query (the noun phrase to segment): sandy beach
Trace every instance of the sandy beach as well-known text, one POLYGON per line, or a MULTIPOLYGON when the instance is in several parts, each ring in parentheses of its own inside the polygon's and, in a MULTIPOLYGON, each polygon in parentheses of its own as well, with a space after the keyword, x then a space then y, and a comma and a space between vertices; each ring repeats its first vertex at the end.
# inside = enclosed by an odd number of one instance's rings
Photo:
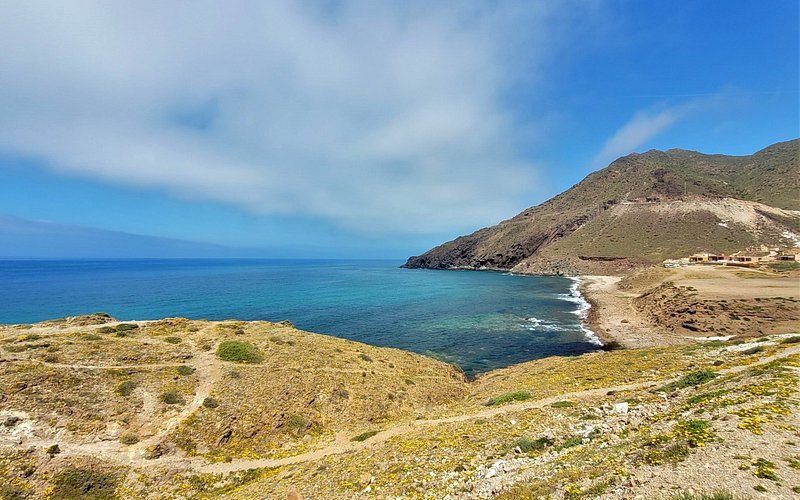
POLYGON ((731 337, 749 338, 767 334, 800 332, 800 278, 795 274, 781 275, 764 271, 716 266, 693 266, 674 269, 650 268, 626 277, 610 276, 581 276, 581 292, 591 305, 587 318, 588 325, 607 346, 619 346, 625 348, 643 348, 693 342, 700 339, 731 337))

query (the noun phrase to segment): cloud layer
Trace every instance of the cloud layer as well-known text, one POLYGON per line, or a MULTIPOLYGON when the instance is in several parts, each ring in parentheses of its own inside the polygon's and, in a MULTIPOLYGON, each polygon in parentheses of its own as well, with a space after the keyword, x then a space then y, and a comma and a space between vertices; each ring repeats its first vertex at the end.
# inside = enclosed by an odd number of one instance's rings
POLYGON ((520 198, 530 190, 535 169, 519 156, 514 113, 502 104, 505 89, 523 83, 536 91, 539 70, 554 54, 569 5, 551 2, 490 3, 460 7, 437 7, 409 2, 226 2, 224 9, 216 2, 40 2, 3 2, 0 13, 0 152, 34 156, 55 171, 110 183, 167 191, 176 196, 232 204, 257 213, 318 217, 350 229, 420 233, 457 229, 495 221, 526 205, 520 198), (525 81, 512 76, 511 63, 525 67, 525 81))
POLYGON ((707 110, 712 108, 725 100, 727 92, 723 92, 699 94, 692 99, 680 103, 667 106, 663 104, 636 112, 630 120, 618 129, 604 144, 602 148, 595 156, 592 161, 592 165, 597 168, 604 167, 617 158, 635 151, 641 146, 668 129, 691 114, 701 110, 707 110))
POLYGON ((592 165, 596 167, 603 167, 618 157, 632 152, 645 143, 670 127, 682 118, 688 110, 684 107, 673 107, 656 112, 648 111, 639 111, 625 124, 616 131, 606 142, 601 150, 592 161, 592 165))

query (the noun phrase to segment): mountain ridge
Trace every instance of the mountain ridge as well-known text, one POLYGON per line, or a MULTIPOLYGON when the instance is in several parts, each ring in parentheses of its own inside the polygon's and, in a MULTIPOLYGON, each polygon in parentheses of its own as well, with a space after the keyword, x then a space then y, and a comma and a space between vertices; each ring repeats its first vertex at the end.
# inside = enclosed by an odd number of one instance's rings
POLYGON ((730 156, 675 149, 632 154, 619 158, 605 168, 592 173, 566 191, 511 218, 440 245, 418 256, 410 257, 403 267, 442 269, 493 269, 535 274, 617 273, 659 262, 665 258, 706 250, 729 252, 757 243, 791 245, 800 230, 800 174, 800 139, 774 144, 748 156, 730 156))

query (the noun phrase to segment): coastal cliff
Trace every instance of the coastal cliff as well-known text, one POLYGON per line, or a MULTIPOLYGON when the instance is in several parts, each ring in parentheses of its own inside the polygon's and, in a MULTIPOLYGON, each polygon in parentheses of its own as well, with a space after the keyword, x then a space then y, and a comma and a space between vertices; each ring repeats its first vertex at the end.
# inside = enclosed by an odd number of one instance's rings
POLYGON ((700 251, 733 252, 754 244, 791 246, 800 233, 800 145, 799 139, 775 144, 749 156, 711 155, 676 149, 628 155, 593 173, 565 192, 506 221, 445 243, 418 256, 410 257, 403 267, 441 269, 492 269, 534 274, 618 274, 657 263, 667 258, 684 256, 700 251))

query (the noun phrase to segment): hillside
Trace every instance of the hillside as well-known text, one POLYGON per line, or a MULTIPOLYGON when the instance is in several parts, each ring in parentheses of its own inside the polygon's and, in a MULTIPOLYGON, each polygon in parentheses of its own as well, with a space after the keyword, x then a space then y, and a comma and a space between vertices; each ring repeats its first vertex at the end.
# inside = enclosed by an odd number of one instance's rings
POLYGON ((103 314, 30 325, 0 325, 0 498, 240 498, 341 499, 358 497, 393 498, 524 498, 542 496, 557 498, 671 498, 683 489, 709 492, 722 489, 741 496, 764 490, 771 498, 792 498, 800 488, 797 404, 798 335, 773 335, 749 343, 718 341, 537 360, 490 372, 469 383, 454 367, 423 356, 300 331, 287 324, 261 322, 168 320, 120 323, 103 314))
POLYGON ((404 267, 445 269, 454 268, 511 270, 515 272, 550 274, 610 274, 701 251, 732 252, 756 243, 791 245, 800 231, 800 139, 773 145, 749 156, 708 155, 684 150, 653 151, 622 157, 563 193, 510 219, 448 242, 421 255, 409 258, 404 267))

